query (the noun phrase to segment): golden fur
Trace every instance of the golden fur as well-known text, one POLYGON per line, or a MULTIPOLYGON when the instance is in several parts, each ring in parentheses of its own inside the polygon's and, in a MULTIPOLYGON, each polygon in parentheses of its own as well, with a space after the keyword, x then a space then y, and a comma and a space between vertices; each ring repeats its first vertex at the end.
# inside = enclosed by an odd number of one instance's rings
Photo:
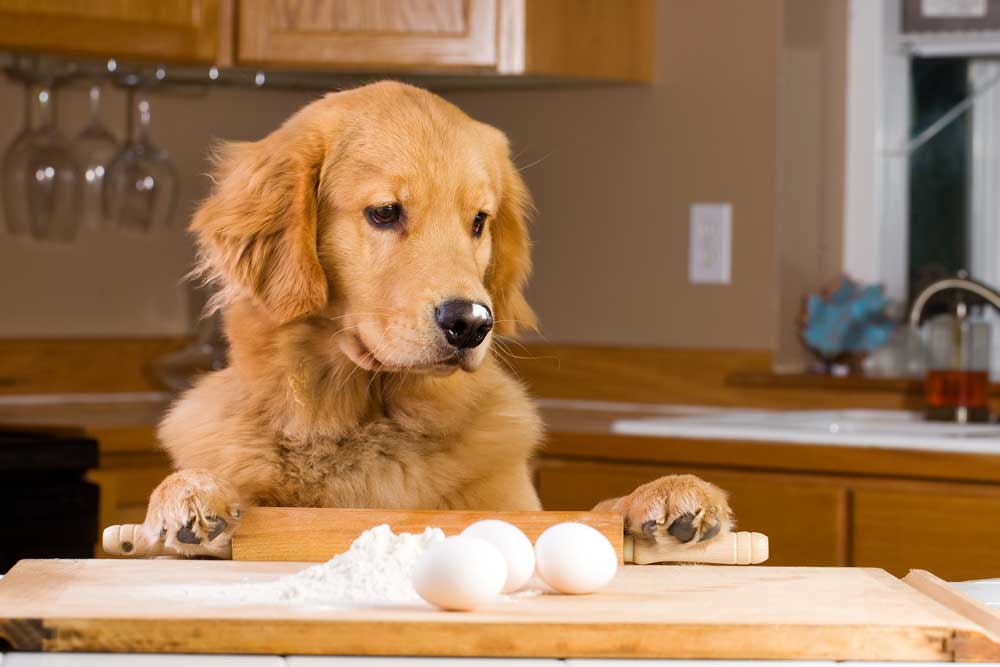
MULTIPOLYGON (((152 496, 145 526, 151 537, 184 554, 221 554, 244 505, 528 510, 541 508, 530 477, 530 460, 542 437, 542 423, 522 385, 505 372, 491 350, 495 335, 511 335, 536 321, 522 293, 530 271, 527 189, 511 161, 506 137, 428 92, 398 83, 384 82, 329 95, 305 107, 271 135, 257 142, 229 144, 217 156, 214 190, 190 224, 200 250, 199 272, 220 287, 214 306, 223 308, 231 347, 229 368, 202 377, 165 417, 158 435, 178 471, 166 479, 152 496), (445 343, 432 315, 435 305, 453 297, 482 302, 494 310, 495 328, 480 346, 459 355, 445 343), (376 228, 366 217, 366 209, 392 202, 402 205, 406 222, 396 230, 376 228), (488 214, 485 230, 477 238, 469 226, 479 210, 488 214)), ((699 479, 667 477, 642 488, 642 494, 608 502, 632 521, 666 526, 686 514, 728 529, 729 512, 724 493, 699 479)))

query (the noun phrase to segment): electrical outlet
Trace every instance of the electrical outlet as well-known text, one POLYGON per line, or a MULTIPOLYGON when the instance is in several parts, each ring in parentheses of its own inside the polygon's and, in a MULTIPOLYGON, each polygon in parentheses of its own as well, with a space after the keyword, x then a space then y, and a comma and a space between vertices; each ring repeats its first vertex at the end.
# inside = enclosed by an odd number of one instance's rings
POLYGON ((920 11, 922 16, 928 18, 982 18, 986 16, 988 11, 988 5, 987 0, 921 0, 920 11))
POLYGON ((731 275, 732 205, 728 203, 694 203, 690 208, 689 259, 689 281, 693 284, 730 284, 731 275))

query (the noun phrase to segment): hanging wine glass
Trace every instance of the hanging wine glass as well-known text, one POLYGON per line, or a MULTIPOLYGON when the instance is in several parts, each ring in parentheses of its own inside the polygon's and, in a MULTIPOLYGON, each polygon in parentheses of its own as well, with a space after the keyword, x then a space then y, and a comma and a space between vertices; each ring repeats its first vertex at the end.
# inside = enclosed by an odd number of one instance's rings
POLYGON ((55 110, 55 92, 50 82, 45 82, 36 95, 39 126, 29 134, 27 148, 26 169, 28 216, 31 235, 38 240, 70 241, 74 238, 78 227, 80 202, 80 172, 69 142, 56 127, 55 110))
POLYGON ((2 165, 2 196, 6 226, 9 233, 14 236, 26 236, 29 231, 29 222, 28 201, 26 195, 27 190, 28 162, 30 138, 32 131, 32 94, 29 83, 24 81, 24 126, 5 152, 2 165))
POLYGON ((81 209, 80 214, 82 227, 93 230, 103 227, 105 218, 103 203, 103 191, 105 178, 111 162, 118 151, 119 145, 115 137, 101 122, 99 118, 102 89, 100 85, 96 83, 89 88, 90 120, 75 138, 73 145, 74 151, 83 173, 81 209))
POLYGON ((165 151, 157 147, 152 141, 150 131, 151 116, 150 103, 146 91, 139 91, 134 96, 131 89, 128 96, 130 107, 133 97, 137 99, 134 109, 135 119, 128 143, 113 160, 107 172, 104 190, 104 204, 106 213, 116 226, 124 230, 147 233, 153 229, 167 226, 172 218, 176 202, 178 180, 174 166, 165 151))

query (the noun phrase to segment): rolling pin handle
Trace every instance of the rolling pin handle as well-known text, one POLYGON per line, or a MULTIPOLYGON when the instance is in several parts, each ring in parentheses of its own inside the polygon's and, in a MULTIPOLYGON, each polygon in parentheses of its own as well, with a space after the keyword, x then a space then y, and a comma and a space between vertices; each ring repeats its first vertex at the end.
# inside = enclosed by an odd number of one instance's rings
POLYGON ((122 525, 111 525, 104 529, 102 536, 102 545, 105 553, 112 556, 129 557, 147 557, 160 554, 159 545, 150 545, 141 524, 124 524, 122 525))
POLYGON ((769 556, 769 544, 767 536, 761 533, 737 532, 720 536, 704 543, 688 544, 657 543, 651 540, 644 540, 638 543, 628 535, 623 544, 624 561, 639 565, 670 562, 679 563, 694 563, 732 565, 751 565, 765 562, 769 556))

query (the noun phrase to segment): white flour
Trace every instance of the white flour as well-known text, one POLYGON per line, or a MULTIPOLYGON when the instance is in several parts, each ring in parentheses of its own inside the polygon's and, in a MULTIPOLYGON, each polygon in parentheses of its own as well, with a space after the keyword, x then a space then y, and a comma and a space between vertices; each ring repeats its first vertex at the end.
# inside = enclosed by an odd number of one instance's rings
MULTIPOLYGON (((244 583, 218 586, 160 585, 154 586, 150 595, 163 599, 181 599, 187 601, 205 601, 211 604, 238 605, 249 603, 273 604, 283 603, 293 607, 327 608, 393 604, 427 604, 418 596, 411 583, 413 569, 423 553, 431 546, 445 539, 442 529, 427 527, 422 534, 394 533, 388 525, 383 524, 363 532, 352 544, 349 550, 328 561, 270 581, 257 583, 245 578, 244 583)), ((547 587, 534 578, 526 588, 512 595, 499 595, 497 600, 506 601, 543 594, 547 587)))
POLYGON ((432 545, 446 538, 440 528, 426 528, 422 534, 394 533, 388 525, 383 524, 362 533, 352 544, 349 550, 328 561, 269 583, 253 585, 254 593, 294 603, 315 603, 335 605, 365 603, 397 603, 421 601, 411 583, 412 572, 420 556, 432 545))

